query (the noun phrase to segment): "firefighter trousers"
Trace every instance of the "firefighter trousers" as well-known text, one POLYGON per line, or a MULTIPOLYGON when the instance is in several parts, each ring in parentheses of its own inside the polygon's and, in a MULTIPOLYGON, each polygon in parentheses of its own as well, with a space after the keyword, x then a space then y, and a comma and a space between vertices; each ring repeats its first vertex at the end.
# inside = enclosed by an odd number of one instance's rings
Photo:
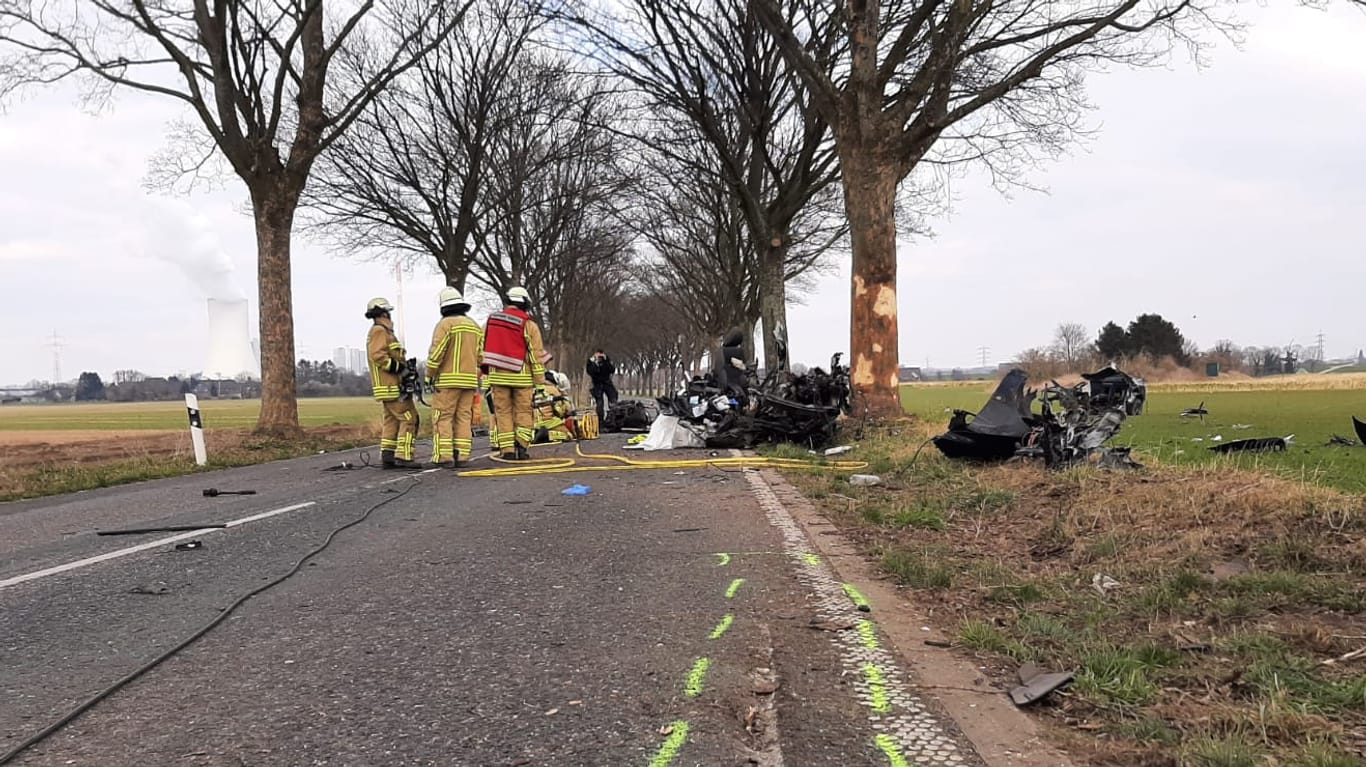
POLYGON ((492 386, 491 391, 493 402, 494 419, 497 426, 496 433, 496 443, 498 448, 505 452, 513 450, 514 444, 529 447, 533 438, 535 418, 532 404, 535 390, 531 387, 492 386))
POLYGON ((412 461, 414 457, 415 440, 419 425, 419 416, 416 405, 409 398, 383 402, 383 413, 381 451, 394 451, 396 458, 412 461))
POLYGON ((446 388, 436 390, 432 404, 432 413, 434 428, 434 443, 432 461, 438 463, 454 460, 467 460, 472 452, 472 432, 475 408, 478 403, 477 391, 473 389, 446 388))

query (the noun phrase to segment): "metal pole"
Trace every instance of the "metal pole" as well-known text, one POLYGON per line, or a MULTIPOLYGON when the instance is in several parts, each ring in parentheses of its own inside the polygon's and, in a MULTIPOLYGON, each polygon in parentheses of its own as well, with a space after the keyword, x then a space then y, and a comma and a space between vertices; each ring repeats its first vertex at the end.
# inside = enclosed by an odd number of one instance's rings
POLYGON ((187 409, 192 442, 197 466, 203 466, 207 464, 206 448, 203 433, 202 422, 196 395, 192 393, 186 393, 185 400, 187 409))

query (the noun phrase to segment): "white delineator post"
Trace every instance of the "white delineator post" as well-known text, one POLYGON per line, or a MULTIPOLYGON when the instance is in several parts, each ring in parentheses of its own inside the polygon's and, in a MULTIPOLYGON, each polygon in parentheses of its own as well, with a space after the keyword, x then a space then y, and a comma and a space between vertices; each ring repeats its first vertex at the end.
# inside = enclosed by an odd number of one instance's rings
POLYGON ((203 432, 202 421, 196 395, 191 393, 186 393, 185 399, 188 415, 192 442, 197 465, 204 466, 207 462, 206 449, 203 432))

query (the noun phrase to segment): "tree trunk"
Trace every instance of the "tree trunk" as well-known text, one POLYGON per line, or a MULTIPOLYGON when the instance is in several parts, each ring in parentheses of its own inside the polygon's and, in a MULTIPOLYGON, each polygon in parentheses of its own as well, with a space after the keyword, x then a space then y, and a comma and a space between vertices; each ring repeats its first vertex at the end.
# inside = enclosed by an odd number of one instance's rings
POLYGON ((875 417, 896 417, 902 414, 898 379, 899 349, 897 312, 895 199, 898 182, 897 163, 883 160, 878 152, 851 137, 841 148, 840 155, 846 206, 852 241, 851 327, 850 332, 851 376, 857 409, 875 417))
POLYGON ((261 408, 255 432, 259 435, 283 439, 295 439, 302 436, 298 418, 293 314, 292 310, 291 245, 292 226, 298 197, 278 188, 252 192, 253 211, 258 245, 259 326, 262 384, 261 408))
POLYGON ((785 265, 787 253, 786 239, 776 235, 766 245, 761 255, 759 282, 760 314, 763 330, 764 367, 770 373, 776 370, 787 371, 789 367, 789 344, 786 321, 785 265))

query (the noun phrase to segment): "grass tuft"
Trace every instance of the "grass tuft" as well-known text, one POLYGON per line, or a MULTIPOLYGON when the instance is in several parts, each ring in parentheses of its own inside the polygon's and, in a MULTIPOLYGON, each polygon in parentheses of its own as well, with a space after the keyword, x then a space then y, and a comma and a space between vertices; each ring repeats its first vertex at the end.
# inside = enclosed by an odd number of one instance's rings
POLYGON ((1207 737, 1196 740, 1189 745, 1187 753, 1189 763, 1194 767, 1258 767, 1262 762, 1262 752, 1240 736, 1233 736, 1225 738, 1215 738, 1207 737))
POLYGON ((903 550, 891 550, 883 554, 882 561, 883 569, 895 576, 899 584, 922 589, 947 589, 953 584, 953 571, 939 563, 931 560, 930 552, 911 552, 903 550))

